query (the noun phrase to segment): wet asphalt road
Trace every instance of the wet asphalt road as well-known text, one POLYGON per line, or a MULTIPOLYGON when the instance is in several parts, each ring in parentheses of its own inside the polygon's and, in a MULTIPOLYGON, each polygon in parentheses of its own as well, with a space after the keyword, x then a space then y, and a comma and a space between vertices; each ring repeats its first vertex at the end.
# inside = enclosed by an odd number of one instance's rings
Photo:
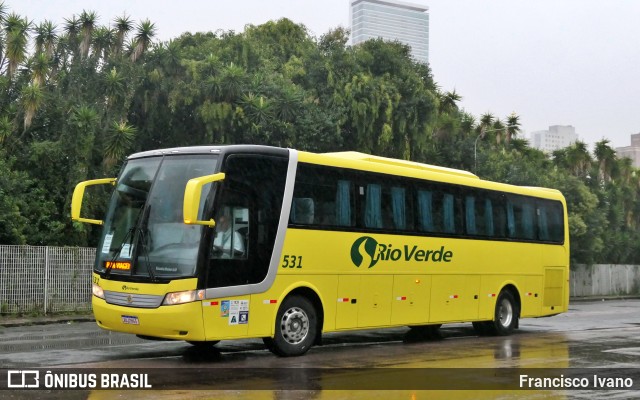
MULTIPOLYGON (((305 356, 292 358, 275 357, 265 349, 261 340, 223 341, 214 348, 203 352, 183 342, 147 341, 128 335, 104 331, 91 322, 0 328, 0 369, 69 367, 74 368, 166 368, 184 373, 185 387, 180 387, 181 376, 177 373, 173 378, 177 384, 172 390, 136 392, 136 397, 161 398, 382 398, 403 398, 410 399, 433 398, 599 398, 640 398, 640 392, 630 390, 600 391, 595 390, 499 391, 435 391, 406 390, 362 391, 344 390, 348 385, 326 386, 327 380, 312 374, 320 367, 352 374, 351 368, 358 368, 366 376, 371 376, 372 368, 558 368, 560 374, 567 368, 626 368, 640 384, 640 299, 572 303, 568 313, 548 318, 522 320, 518 331, 510 337, 478 337, 470 324, 444 325, 442 331, 443 339, 438 340, 413 337, 408 328, 326 334, 322 346, 312 348, 305 356), (299 390, 278 390, 277 384, 261 384, 261 379, 270 379, 274 376, 252 378, 251 372, 259 370, 303 373, 295 379, 319 382, 299 390), (187 376, 194 368, 205 369, 213 368, 214 373, 224 371, 240 371, 236 376, 247 375, 239 379, 230 379, 229 384, 216 386, 216 391, 199 380, 195 383, 187 376), (197 389, 201 391, 187 391, 183 389, 197 389)), ((47 398, 109 398, 113 395, 126 398, 131 392, 96 391, 53 391, 40 393, 47 398)), ((25 392, 11 392, 9 397, 20 398, 25 392)), ((356 389, 366 389, 368 385, 360 383, 356 389)), ((398 389, 397 385, 391 384, 387 389, 398 389)), ((9 392, 0 392, 0 397, 9 392)))

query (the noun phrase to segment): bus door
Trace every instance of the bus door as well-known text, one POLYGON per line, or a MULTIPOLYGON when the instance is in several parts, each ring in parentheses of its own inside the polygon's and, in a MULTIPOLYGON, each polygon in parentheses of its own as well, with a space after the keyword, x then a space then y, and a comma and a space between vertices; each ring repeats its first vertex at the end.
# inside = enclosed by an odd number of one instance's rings
POLYGON ((267 280, 282 205, 288 160, 278 157, 239 154, 228 156, 224 167, 225 177, 213 203, 213 210, 211 214, 216 222, 215 228, 210 230, 207 242, 203 274, 208 295, 203 304, 203 320, 207 340, 246 337, 252 332, 270 332, 272 320, 261 317, 263 304, 252 304, 250 295, 267 291, 272 283, 267 280), (221 296, 214 293, 226 293, 221 296))

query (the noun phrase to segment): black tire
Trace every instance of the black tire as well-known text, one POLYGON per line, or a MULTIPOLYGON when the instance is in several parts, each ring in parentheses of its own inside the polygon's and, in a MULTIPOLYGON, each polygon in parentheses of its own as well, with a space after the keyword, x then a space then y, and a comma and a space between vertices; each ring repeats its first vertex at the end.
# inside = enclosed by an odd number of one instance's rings
POLYGON ((278 311, 275 326, 275 337, 263 339, 268 349, 277 355, 285 357, 292 356, 300 356, 307 352, 316 340, 317 330, 317 313, 311 302, 306 298, 301 296, 293 295, 284 300, 278 311))
POLYGON ((221 341, 217 340, 215 341, 188 341, 186 342, 196 347, 203 348, 209 347, 213 347, 221 341))
POLYGON ((499 294, 496 304, 493 323, 491 327, 494 334, 501 336, 506 336, 511 334, 518 325, 519 309, 517 304, 511 292, 504 290, 499 294))

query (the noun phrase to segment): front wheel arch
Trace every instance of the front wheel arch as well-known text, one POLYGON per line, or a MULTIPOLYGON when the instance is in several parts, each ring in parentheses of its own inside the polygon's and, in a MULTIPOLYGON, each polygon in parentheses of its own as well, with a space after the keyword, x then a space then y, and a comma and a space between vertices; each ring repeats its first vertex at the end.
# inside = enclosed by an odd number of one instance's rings
POLYGON ((283 357, 304 355, 316 341, 318 321, 316 308, 308 298, 300 295, 295 294, 293 295, 288 295, 282 302, 276 315, 275 324, 275 333, 273 338, 263 338, 264 342, 268 349, 275 354, 283 357))

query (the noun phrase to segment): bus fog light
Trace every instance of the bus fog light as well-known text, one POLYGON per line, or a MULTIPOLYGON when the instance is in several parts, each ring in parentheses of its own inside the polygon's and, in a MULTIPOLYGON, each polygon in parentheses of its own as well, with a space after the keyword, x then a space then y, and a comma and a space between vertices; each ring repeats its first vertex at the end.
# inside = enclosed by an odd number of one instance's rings
POLYGON ((163 305, 174 305, 187 303, 203 299, 204 297, 204 290, 193 290, 191 291, 187 291, 168 293, 163 301, 163 305))
POLYGON ((104 299, 104 293, 103 289, 99 286, 97 284, 93 283, 92 286, 92 291, 93 295, 99 298, 104 299))

